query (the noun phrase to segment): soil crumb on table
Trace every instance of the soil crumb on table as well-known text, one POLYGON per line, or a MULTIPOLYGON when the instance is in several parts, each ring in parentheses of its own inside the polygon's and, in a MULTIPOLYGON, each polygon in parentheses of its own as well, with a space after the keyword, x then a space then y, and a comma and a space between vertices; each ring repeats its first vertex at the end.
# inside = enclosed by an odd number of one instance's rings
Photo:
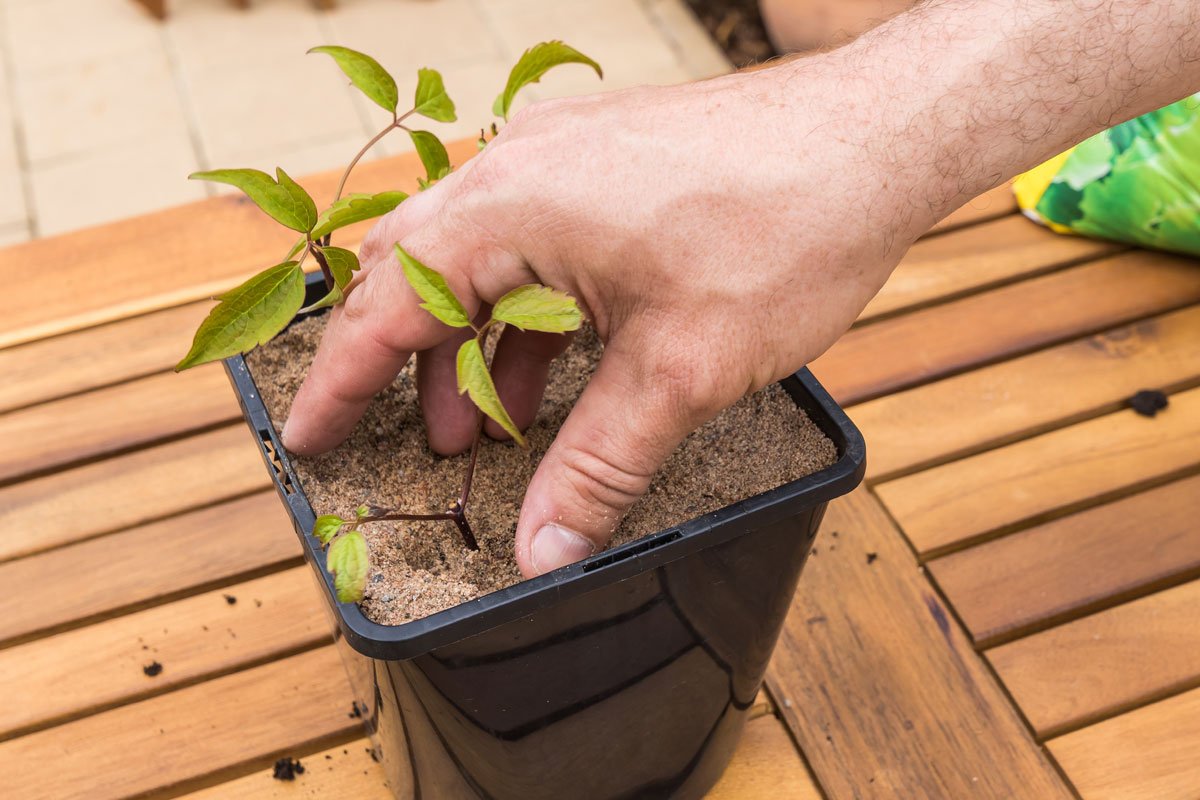
MULTIPOLYGON (((481 550, 467 551, 452 521, 372 523, 363 527, 371 555, 371 569, 362 606, 366 616, 381 624, 403 624, 521 581, 513 554, 513 538, 523 495, 539 461, 589 379, 602 350, 594 331, 581 331, 566 354, 554 363, 542 408, 527 434, 531 451, 485 439, 481 446, 467 515, 481 550)), ((745 398, 691 435, 656 475, 645 498, 633 507, 615 534, 612 544, 620 544, 667 528, 822 469, 837 460, 834 445, 779 386, 775 385, 745 398)), ((412 363, 376 398, 348 440, 330 453, 312 457, 290 456, 299 478, 317 514, 334 513, 349 518, 360 504, 371 503, 413 513, 439 512, 458 496, 467 460, 465 456, 443 458, 429 450, 417 397, 412 363)), ((269 344, 253 352, 246 360, 277 430, 281 428, 324 329, 325 315, 295 324, 269 344)))

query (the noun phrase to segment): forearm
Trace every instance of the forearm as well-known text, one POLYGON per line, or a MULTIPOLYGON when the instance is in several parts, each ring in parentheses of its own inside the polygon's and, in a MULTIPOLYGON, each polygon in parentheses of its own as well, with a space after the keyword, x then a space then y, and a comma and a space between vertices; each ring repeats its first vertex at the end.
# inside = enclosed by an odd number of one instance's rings
MULTIPOLYGON (((974 196, 1103 129, 1200 90, 1200 4, 1194 0, 930 0, 825 57, 846 80, 847 123, 871 128, 866 155, 895 181, 897 212, 909 217, 912 227, 926 227, 974 196)), ((806 69, 802 61, 780 66, 779 70, 806 69)))

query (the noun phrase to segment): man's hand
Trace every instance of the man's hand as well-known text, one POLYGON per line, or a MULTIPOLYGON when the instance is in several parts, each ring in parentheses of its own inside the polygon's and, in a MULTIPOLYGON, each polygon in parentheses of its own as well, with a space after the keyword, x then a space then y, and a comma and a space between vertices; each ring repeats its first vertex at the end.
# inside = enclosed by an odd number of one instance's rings
MULTIPOLYGON (((304 454, 326 451, 344 439, 372 399, 416 352, 419 390, 433 449, 457 454, 472 441, 474 410, 454 389, 454 353, 462 338, 420 309, 391 254, 394 242, 442 273, 472 314, 521 283, 538 282, 573 293, 607 345, 599 367, 528 487, 517 530, 515 555, 524 574, 535 575, 584 557, 605 545, 622 516, 685 434, 745 394, 783 377, 820 355, 847 329, 915 238, 936 220, 974 195, 1098 129, 1182 95, 1179 76, 1155 92, 1142 72, 1128 71, 1133 85, 1115 87, 1122 101, 1096 100, 1098 82, 1116 80, 1111 61, 1099 60, 1093 73, 1073 63, 1072 84, 1054 76, 1044 57, 1031 65, 1030 47, 1071 47, 1073 20, 1052 0, 997 4, 982 1, 934 4, 904 15, 841 51, 691 85, 635 90, 537 104, 524 111, 466 167, 401 206, 373 229, 359 255, 365 266, 343 307, 335 309, 308 379, 297 396, 283 437, 288 448, 304 454), (1003 66, 1011 83, 984 78, 1003 66)), ((549 363, 566 345, 565 337, 508 330, 493 360, 497 388, 520 428, 532 422, 544 388, 549 363)), ((1112 25, 1090 19, 1086 55, 1093 58, 1103 33, 1116 38, 1132 0, 1105 4, 1112 25)), ((1190 6, 1159 2, 1153 14, 1164 39, 1190 6)), ((1161 58, 1140 51, 1143 71, 1162 67, 1161 58)))

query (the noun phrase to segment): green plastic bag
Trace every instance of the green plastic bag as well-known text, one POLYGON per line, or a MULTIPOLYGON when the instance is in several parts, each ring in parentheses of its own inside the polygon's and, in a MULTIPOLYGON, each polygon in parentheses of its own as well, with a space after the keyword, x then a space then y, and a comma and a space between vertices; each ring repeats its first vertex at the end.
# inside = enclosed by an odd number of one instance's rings
POLYGON ((1147 247, 1200 256, 1200 93, 1106 130, 1017 178, 1013 185, 1018 203, 1027 216, 1060 232, 1121 241, 1147 247))

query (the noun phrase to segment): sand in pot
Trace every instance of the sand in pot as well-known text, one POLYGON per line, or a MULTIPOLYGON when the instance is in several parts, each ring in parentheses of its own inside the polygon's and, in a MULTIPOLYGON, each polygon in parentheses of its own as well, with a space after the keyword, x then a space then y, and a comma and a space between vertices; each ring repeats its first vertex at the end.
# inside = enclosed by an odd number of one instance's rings
MULTIPOLYGON (((381 522, 363 526, 373 562, 362 607, 368 617, 382 624, 402 624, 521 581, 513 555, 513 537, 524 491, 539 461, 590 377, 602 349, 593 331, 585 329, 551 369, 550 380, 539 416, 527 434, 531 450, 485 439, 481 447, 467 514, 481 550, 467 551, 453 522, 381 522)), ((833 463, 837 455, 832 443, 777 385, 745 398, 688 437, 654 479, 648 493, 629 513, 612 539, 617 545, 680 523, 812 473, 833 463)), ((414 513, 441 512, 459 493, 467 457, 441 458, 428 449, 411 362, 389 389, 378 395, 348 440, 330 453, 313 457, 292 456, 293 465, 317 514, 336 513, 349 518, 358 505, 368 502, 414 513)), ((315 351, 327 317, 304 320, 246 358, 276 428, 280 429, 315 351)))

